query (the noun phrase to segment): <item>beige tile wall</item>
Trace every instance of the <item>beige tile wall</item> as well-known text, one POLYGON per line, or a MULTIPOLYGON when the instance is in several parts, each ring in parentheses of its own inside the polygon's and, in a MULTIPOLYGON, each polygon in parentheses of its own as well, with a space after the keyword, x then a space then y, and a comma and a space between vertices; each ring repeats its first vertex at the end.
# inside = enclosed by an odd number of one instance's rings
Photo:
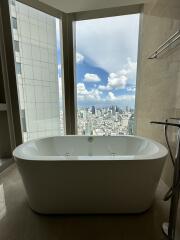
MULTIPOLYGON (((169 51, 159 57, 158 59, 152 60, 147 59, 149 55, 171 35, 175 33, 180 27, 180 0, 152 0, 144 6, 141 29, 139 74, 137 82, 137 93, 136 102, 137 110, 136 114, 137 124, 137 134, 140 135, 149 137, 165 144, 163 127, 149 124, 150 120, 164 120, 169 117, 180 117, 180 38, 174 46, 169 49, 169 51)), ((172 172, 172 165, 169 159, 165 165, 162 178, 167 184, 171 184, 172 172)), ((170 134, 171 143, 175 148, 175 131, 171 129, 170 134)))

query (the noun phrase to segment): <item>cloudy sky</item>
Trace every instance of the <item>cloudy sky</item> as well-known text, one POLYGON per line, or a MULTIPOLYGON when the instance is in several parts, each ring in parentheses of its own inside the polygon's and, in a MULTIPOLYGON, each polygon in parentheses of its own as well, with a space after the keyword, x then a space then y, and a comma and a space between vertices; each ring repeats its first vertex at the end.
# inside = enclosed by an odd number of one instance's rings
MULTIPOLYGON (((134 15, 129 15, 81 21, 76 22, 76 71, 77 93, 77 101, 78 107, 85 107, 94 105, 98 107, 113 105, 117 105, 123 108, 127 106, 134 108, 135 98, 136 74, 137 58, 139 23, 139 14, 132 14, 134 15)), ((59 68, 59 74, 60 72, 60 66, 59 68)))

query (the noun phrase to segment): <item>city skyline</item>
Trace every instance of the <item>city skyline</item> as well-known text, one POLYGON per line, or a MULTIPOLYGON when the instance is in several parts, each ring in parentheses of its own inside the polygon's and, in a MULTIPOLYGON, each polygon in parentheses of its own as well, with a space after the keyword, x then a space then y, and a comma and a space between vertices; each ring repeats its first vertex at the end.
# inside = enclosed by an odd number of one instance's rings
POLYGON ((90 107, 84 108, 78 108, 77 115, 78 122, 77 129, 77 134, 80 135, 86 135, 107 136, 128 135, 130 135, 134 134, 135 129, 134 128, 135 124, 134 123, 134 109, 129 109, 127 105, 125 110, 120 109, 116 106, 112 106, 104 108, 97 108, 94 106, 90 107))

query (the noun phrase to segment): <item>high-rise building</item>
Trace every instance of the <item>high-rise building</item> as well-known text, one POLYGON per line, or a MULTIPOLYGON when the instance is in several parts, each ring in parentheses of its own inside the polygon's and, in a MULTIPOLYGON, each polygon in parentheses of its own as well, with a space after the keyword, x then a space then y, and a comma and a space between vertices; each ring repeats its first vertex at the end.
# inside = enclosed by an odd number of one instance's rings
POLYGON ((56 18, 14 0, 10 0, 10 8, 12 27, 12 33, 13 37, 16 66, 17 82, 19 97, 19 104, 23 135, 25 141, 35 138, 63 134, 63 115, 60 109, 59 89, 58 76, 57 42, 56 29, 57 20, 56 18))
POLYGON ((134 133, 134 114, 132 114, 129 119, 128 122, 128 133, 129 135, 133 135, 134 133))
POLYGON ((91 110, 92 114, 95 114, 95 106, 92 106, 91 110))

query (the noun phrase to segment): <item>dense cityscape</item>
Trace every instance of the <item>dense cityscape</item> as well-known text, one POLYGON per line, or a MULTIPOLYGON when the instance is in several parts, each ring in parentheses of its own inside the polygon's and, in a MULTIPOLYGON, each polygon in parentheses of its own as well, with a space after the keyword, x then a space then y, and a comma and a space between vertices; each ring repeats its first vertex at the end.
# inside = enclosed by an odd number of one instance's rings
POLYGON ((105 136, 128 135, 132 135, 134 132, 134 109, 129 109, 131 108, 126 107, 126 109, 124 110, 116 106, 113 106, 101 108, 97 108, 94 106, 86 108, 79 108, 77 113, 78 127, 78 135, 90 135, 105 136))

